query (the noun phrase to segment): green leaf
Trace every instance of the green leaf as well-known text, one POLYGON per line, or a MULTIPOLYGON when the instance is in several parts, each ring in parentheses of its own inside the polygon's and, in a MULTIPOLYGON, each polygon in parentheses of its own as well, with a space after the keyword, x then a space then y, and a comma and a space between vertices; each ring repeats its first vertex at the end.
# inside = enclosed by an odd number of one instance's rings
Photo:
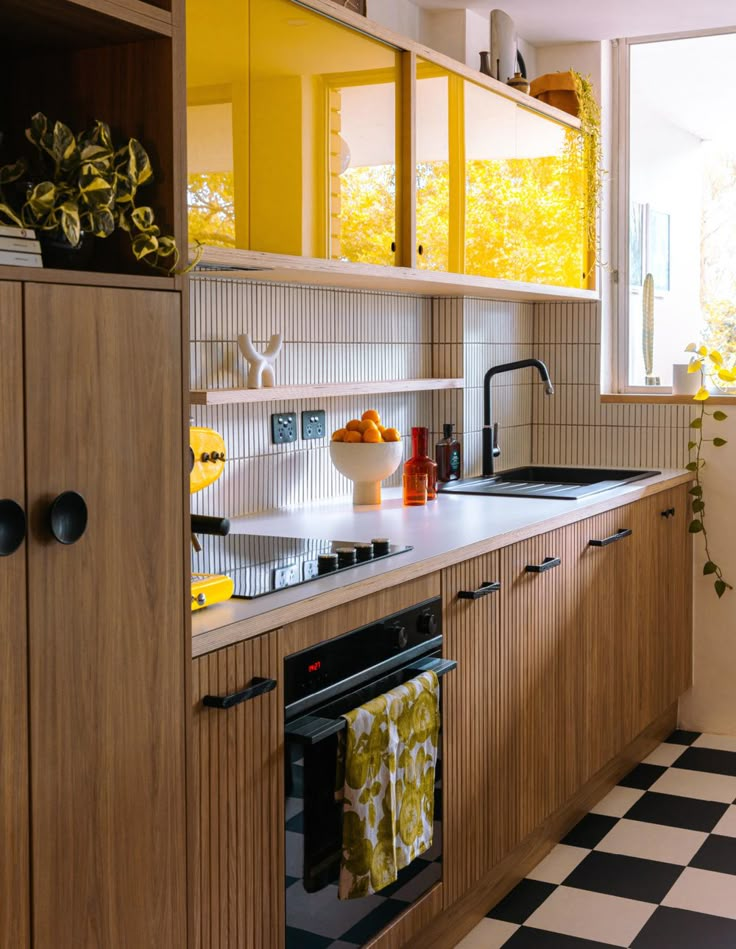
POLYGON ((51 181, 45 181, 38 184, 33 188, 27 199, 27 203, 34 214, 40 217, 49 213, 55 206, 57 198, 57 187, 51 181))
POLYGON ((713 445, 716 447, 722 447, 727 444, 727 440, 724 439, 719 437, 715 437, 713 440, 713 445))
POLYGON ((25 173, 27 169, 26 163, 22 158, 14 163, 0 167, 0 186, 19 180, 25 173))
POLYGON ((689 494, 695 497, 700 497, 703 493, 703 489, 701 485, 696 485, 689 489, 689 494))
POLYGON ((692 508, 693 512, 698 513, 702 512, 705 507, 705 502, 699 499, 697 499, 692 502, 692 508))
POLYGON ((91 229, 96 237, 105 238, 111 235, 115 229, 115 221, 112 212, 107 208, 103 208, 95 211, 91 214, 91 229))
POLYGON ((696 429, 700 429, 702 426, 702 420, 699 416, 690 422, 690 428, 696 429))
POLYGON ((696 448, 697 447, 697 443, 693 441, 689 441, 688 444, 688 449, 689 451, 696 448))
POLYGON ((128 147, 131 157, 130 173, 136 187, 140 187, 153 178, 153 173, 149 157, 147 153, 139 141, 135 139, 130 139, 128 147))
POLYGON ((703 531, 703 524, 699 519, 695 519, 690 522, 688 529, 690 533, 698 533, 703 531))
POLYGON ((10 206, 4 203, 0 202, 0 223, 4 223, 8 220, 11 224, 23 227, 23 222, 21 219, 10 206))
POLYGON ((134 209, 131 214, 131 219, 136 228, 140 231, 145 233, 149 233, 154 230, 159 231, 155 224, 153 208, 142 206, 134 209))
POLYGON ((138 234, 132 241, 131 245, 133 253, 136 259, 140 260, 158 251, 158 240, 156 236, 145 234, 138 234))
POLYGON ((698 466, 697 462, 693 461, 685 465, 686 470, 694 472, 698 470, 698 466))
POLYGON ((721 579, 717 579, 714 584, 715 590, 719 599, 722 597, 728 587, 727 583, 721 579))
POLYGON ((39 112, 32 116, 31 121, 30 128, 26 129, 26 138, 40 150, 52 155, 52 136, 48 129, 48 121, 45 115, 39 112))
POLYGON ((716 410, 713 414, 714 420, 719 421, 725 421, 728 417, 726 413, 720 410, 716 410))
POLYGON ((718 569, 717 565, 713 561, 708 561, 704 564, 703 571, 703 575, 710 575, 716 573, 718 569))
POLYGON ((74 136, 70 129, 64 123, 57 121, 54 126, 53 135, 53 139, 52 154, 58 168, 65 171, 68 170, 78 163, 79 154, 77 144, 74 136))
POLYGON ((68 241, 74 247, 79 245, 81 238, 81 226, 78 208, 73 202, 66 202, 60 208, 61 226, 68 241))

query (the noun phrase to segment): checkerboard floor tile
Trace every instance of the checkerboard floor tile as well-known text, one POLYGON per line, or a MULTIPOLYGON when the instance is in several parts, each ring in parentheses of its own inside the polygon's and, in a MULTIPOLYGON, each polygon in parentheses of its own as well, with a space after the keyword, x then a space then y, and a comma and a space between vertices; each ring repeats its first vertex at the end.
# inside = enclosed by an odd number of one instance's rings
POLYGON ((603 949, 615 946, 630 949, 736 949, 736 738, 677 730, 603 798, 524 880, 488 913, 487 917, 459 943, 457 949, 603 949))

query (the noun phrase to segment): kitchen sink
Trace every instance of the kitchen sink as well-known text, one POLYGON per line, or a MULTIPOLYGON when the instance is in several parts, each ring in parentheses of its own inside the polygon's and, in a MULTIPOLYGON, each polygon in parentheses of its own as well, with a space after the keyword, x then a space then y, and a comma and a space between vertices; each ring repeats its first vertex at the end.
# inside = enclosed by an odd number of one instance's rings
POLYGON ((606 468, 561 467, 543 466, 527 466, 504 471, 487 478, 480 477, 452 482, 441 486, 442 493, 446 493, 573 500, 583 498, 661 473, 659 471, 606 468))

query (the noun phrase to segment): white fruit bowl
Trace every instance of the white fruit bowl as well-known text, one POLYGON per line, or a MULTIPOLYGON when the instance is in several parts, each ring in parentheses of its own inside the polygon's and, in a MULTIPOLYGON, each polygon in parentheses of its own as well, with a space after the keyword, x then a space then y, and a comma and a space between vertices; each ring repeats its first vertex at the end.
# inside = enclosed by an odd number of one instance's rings
POLYGON ((338 471, 354 483, 353 496, 353 505, 381 505, 381 481, 395 472, 402 460, 403 454, 403 442, 367 443, 348 443, 331 441, 330 446, 331 461, 338 471))

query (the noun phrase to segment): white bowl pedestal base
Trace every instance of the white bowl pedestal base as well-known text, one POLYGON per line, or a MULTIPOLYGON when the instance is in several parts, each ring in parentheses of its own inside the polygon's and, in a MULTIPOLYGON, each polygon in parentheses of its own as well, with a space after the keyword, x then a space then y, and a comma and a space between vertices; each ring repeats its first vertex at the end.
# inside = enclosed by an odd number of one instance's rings
POLYGON ((381 481, 370 482, 370 481, 361 482, 355 481, 353 489, 353 504, 356 506, 380 506, 381 502, 381 481))

